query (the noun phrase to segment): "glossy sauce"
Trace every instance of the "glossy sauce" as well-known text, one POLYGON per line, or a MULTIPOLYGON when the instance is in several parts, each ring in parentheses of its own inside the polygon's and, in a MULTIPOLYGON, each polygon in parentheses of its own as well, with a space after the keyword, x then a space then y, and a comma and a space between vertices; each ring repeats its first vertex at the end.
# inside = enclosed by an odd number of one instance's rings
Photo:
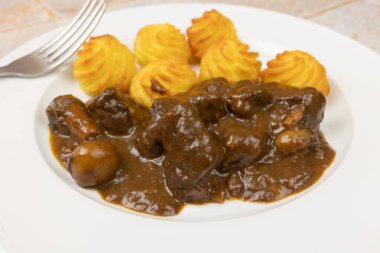
MULTIPOLYGON (((294 105, 284 101, 278 102, 270 102, 255 109, 254 113, 247 114, 247 107, 236 115, 239 108, 231 109, 239 104, 229 105, 225 112, 213 104, 206 107, 213 111, 210 115, 194 102, 201 113, 193 117, 196 122, 201 117, 205 125, 202 129, 206 129, 219 146, 223 146, 223 156, 217 159, 216 165, 194 184, 186 183, 187 177, 178 180, 187 184, 182 188, 166 178, 168 174, 167 168, 169 153, 174 161, 181 161, 185 164, 194 159, 194 166, 197 166, 197 157, 186 157, 181 150, 174 150, 176 145, 163 143, 164 150, 152 156, 141 152, 143 139, 141 132, 147 125, 164 124, 164 130, 173 125, 173 135, 178 137, 177 142, 186 147, 187 143, 186 137, 176 133, 179 122, 186 122, 179 116, 170 123, 170 118, 161 123, 154 119, 148 119, 154 110, 142 112, 140 107, 138 117, 131 113, 134 120, 134 128, 126 135, 114 137, 106 132, 96 139, 110 143, 116 148, 122 160, 122 165, 112 180, 96 189, 104 200, 136 211, 163 216, 170 216, 178 214, 186 203, 200 204, 212 202, 221 203, 227 199, 240 199, 246 201, 269 202, 275 201, 308 188, 317 181, 332 162, 336 154, 328 144, 319 130, 319 124, 324 114, 307 117, 307 113, 319 114, 324 109, 324 105, 317 110, 311 105, 304 104, 302 122, 294 105), (286 136, 280 139, 279 135, 288 129, 298 134, 303 142, 302 129, 307 129, 311 139, 307 141, 307 146, 289 144, 283 152, 278 151, 283 143, 275 145, 275 141, 287 141, 286 136), (289 127, 289 114, 298 122, 289 127), (284 152, 293 148, 292 152, 284 152)), ((51 146, 54 154, 65 168, 71 153, 80 143, 80 142, 51 129, 51 146)), ((206 83, 204 86, 178 97, 178 103, 200 94, 206 89, 211 90, 213 83, 206 83)), ((289 97, 287 92, 275 86, 268 86, 272 97, 289 97)), ((185 104, 182 109, 195 110, 193 106, 185 104)), ((160 142, 171 142, 170 138, 162 137, 160 142)), ((234 94, 248 94, 247 90, 243 92, 233 90, 234 94)), ((158 141, 154 139, 146 141, 150 144, 158 141)), ((215 101, 208 96, 205 101, 215 101)), ((299 91, 291 90, 289 94, 299 91)))

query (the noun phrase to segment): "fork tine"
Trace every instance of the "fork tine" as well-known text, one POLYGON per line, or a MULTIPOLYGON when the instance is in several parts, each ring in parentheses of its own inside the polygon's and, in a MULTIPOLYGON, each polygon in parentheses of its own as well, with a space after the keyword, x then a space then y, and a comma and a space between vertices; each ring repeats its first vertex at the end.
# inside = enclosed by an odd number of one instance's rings
POLYGON ((67 34, 69 30, 73 28, 73 27, 78 21, 89 7, 93 0, 87 0, 86 2, 79 12, 66 28, 55 38, 49 42, 47 43, 39 49, 36 51, 39 53, 41 53, 59 41, 67 34))
POLYGON ((48 56, 52 54, 65 44, 80 28, 88 19, 91 15, 94 10, 94 9, 99 2, 99 0, 90 0, 89 5, 84 12, 73 25, 63 36, 48 48, 40 53, 44 54, 42 55, 48 56))
POLYGON ((98 7, 94 13, 95 13, 91 19, 88 26, 85 27, 85 28, 70 45, 66 46, 66 48, 59 54, 55 56, 53 57, 55 58, 50 57, 52 62, 50 66, 52 68, 54 68, 62 63, 72 56, 82 44, 90 35, 98 24, 106 9, 107 5, 104 1, 105 0, 101 0, 101 4, 98 7))
POLYGON ((95 7, 95 8, 84 24, 80 27, 78 29, 71 37, 68 41, 64 43, 61 47, 53 53, 48 56, 48 58, 52 61, 53 61, 60 56, 66 52, 72 45, 76 43, 76 41, 81 39, 82 35, 82 34, 86 33, 86 30, 91 26, 93 21, 97 16, 99 12, 105 4, 105 0, 100 0, 98 4, 95 7))

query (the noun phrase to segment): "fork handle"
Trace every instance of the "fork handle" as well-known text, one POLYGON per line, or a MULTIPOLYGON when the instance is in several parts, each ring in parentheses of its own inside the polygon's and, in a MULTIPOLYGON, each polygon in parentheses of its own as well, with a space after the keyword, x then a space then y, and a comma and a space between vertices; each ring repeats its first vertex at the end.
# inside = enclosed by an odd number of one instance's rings
POLYGON ((11 77, 16 75, 9 70, 9 65, 5 65, 7 66, 0 67, 0 77, 11 77))

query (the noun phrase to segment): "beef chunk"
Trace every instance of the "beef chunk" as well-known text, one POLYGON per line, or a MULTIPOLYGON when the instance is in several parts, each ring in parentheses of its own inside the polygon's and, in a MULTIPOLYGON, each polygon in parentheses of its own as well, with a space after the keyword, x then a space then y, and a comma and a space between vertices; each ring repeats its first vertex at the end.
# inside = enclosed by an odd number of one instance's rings
POLYGON ((236 83, 230 91, 226 93, 225 97, 226 103, 230 109, 233 113, 240 117, 247 118, 251 117, 260 110, 267 105, 272 102, 272 97, 269 91, 265 89, 263 89, 263 85, 259 85, 254 83, 250 81, 243 81, 236 83))
POLYGON ((298 123, 305 128, 316 128, 323 119, 326 100, 323 94, 317 90, 310 87, 302 89, 289 86, 281 85, 276 83, 264 84, 261 85, 255 84, 250 81, 242 81, 233 85, 233 88, 228 90, 226 93, 225 98, 226 103, 231 112, 240 117, 245 118, 250 118, 257 113, 268 106, 273 109, 274 114, 281 115, 282 121, 287 126, 288 126, 298 123))
POLYGON ((89 112, 101 125, 106 131, 113 135, 125 135, 131 133, 132 129, 132 122, 130 113, 129 109, 121 97, 119 96, 114 88, 109 88, 96 97, 89 101, 87 105, 89 112))
POLYGON ((274 104, 280 104, 287 105, 290 111, 296 107, 302 111, 302 117, 299 121, 300 125, 305 128, 313 128, 317 127, 323 119, 326 102, 325 96, 320 92, 314 88, 309 87, 302 89, 282 85, 274 83, 269 84, 261 85, 266 90, 271 93, 273 101, 271 102, 274 104))
POLYGON ((85 106, 82 101, 75 97, 71 95, 63 95, 55 98, 46 109, 47 117, 48 115, 49 124, 53 131, 65 136, 69 136, 78 142, 82 142, 86 140, 92 140, 97 138, 102 135, 102 131, 100 127, 94 119, 88 114, 85 106))
POLYGON ((202 120, 206 125, 214 124, 218 122, 222 118, 226 116, 228 112, 226 105, 223 99, 223 94, 232 87, 224 78, 215 78, 203 82, 195 86, 190 90, 186 96, 185 100, 196 106, 199 111, 202 120))
POLYGON ((229 117, 222 120, 221 123, 216 126, 214 130, 218 140, 223 145, 225 153, 224 154, 222 166, 219 168, 223 172, 229 172, 237 170, 253 164, 262 151, 262 147, 266 144, 269 138, 265 128, 261 127, 258 122, 246 120, 239 120, 233 117, 229 117))
POLYGON ((151 111, 151 120, 147 122, 145 131, 142 134, 140 142, 142 144, 141 148, 154 153, 161 149, 156 147, 159 146, 166 155, 162 163, 167 184, 175 197, 183 201, 191 201, 192 196, 198 199, 203 198, 209 198, 200 190, 189 197, 189 189, 196 189, 198 184, 202 178, 209 176, 212 170, 221 163, 223 153, 223 149, 209 132, 200 118, 199 112, 195 106, 187 102, 183 102, 170 98, 157 99, 153 104, 151 111))

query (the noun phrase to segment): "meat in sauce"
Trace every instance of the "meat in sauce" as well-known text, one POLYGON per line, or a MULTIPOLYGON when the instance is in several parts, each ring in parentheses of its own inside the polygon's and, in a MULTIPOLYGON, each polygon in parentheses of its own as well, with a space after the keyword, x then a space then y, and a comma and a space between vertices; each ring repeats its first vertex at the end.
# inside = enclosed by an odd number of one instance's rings
POLYGON ((50 124, 52 149, 57 158, 69 171, 77 182, 84 187, 95 187, 106 201, 121 205, 134 210, 151 214, 165 216, 177 215, 186 203, 195 203, 199 204, 212 202, 221 203, 227 199, 239 199, 249 201, 271 202, 301 191, 315 183, 334 159, 335 153, 325 140, 319 129, 319 125, 323 118, 326 101, 324 95, 313 88, 300 89, 273 83, 260 85, 245 80, 232 85, 222 78, 207 80, 195 86, 187 93, 155 100, 150 110, 139 107, 129 99, 120 96, 112 87, 85 104, 71 95, 56 97, 46 110, 50 124))

